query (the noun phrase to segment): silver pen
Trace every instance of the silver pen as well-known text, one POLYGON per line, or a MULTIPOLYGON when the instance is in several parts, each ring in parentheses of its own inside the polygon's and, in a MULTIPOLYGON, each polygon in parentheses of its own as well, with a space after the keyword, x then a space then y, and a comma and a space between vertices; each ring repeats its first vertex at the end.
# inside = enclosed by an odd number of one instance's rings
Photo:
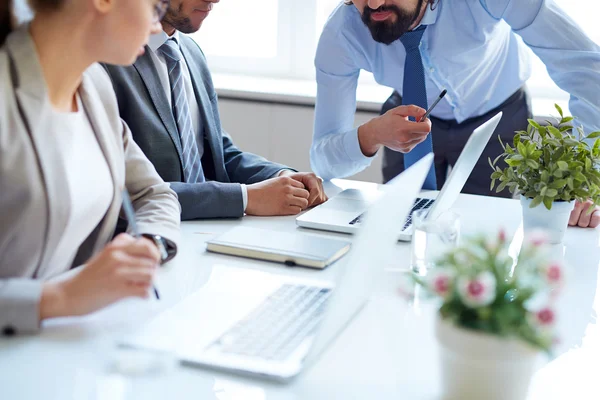
MULTIPOLYGON (((122 192, 123 204, 123 208, 130 228, 135 238, 140 238, 141 236, 137 226, 134 209, 128 192, 125 187, 122 192)), ((164 260, 164 255, 168 252, 160 242, 156 244, 164 260)), ((158 292, 155 286, 153 284, 153 290, 155 295, 157 299, 160 299, 158 292)))
POLYGON ((434 102, 429 108, 426 112, 424 116, 421 118, 419 122, 424 122, 429 116, 432 111, 436 106, 443 98, 447 93, 447 91, 445 88, 440 94, 436 100, 434 102))

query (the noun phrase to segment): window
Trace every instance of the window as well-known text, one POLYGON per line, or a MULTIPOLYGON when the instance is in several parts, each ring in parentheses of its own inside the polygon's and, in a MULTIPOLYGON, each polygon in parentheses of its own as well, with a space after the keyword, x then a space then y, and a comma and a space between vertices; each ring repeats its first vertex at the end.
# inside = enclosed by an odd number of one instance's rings
MULTIPOLYGON (((596 2, 591 2, 588 0, 554 0, 569 16, 575 20, 591 39, 600 45, 600 26, 597 21, 597 17, 600 13, 600 5, 596 5, 596 2)), ((528 83, 534 96, 543 97, 554 99, 563 98, 567 98, 568 94, 563 91, 556 86, 549 76, 545 66, 537 56, 533 55, 533 59, 532 66, 533 70, 532 77, 528 83)))
MULTIPOLYGON (((314 80, 314 71, 313 62, 319 35, 330 14, 342 0, 263 0, 259 6, 247 0, 228 0, 218 3, 200 31, 194 35, 208 56, 212 71, 258 76, 305 79, 314 80)), ((554 0, 573 18, 594 41, 600 44, 600 26, 597 22, 600 8, 596 1, 584 0, 554 0)), ((533 66, 534 72, 529 84, 535 96, 556 99, 565 98, 566 94, 556 87, 549 77, 543 64, 534 56, 533 66)), ((362 79, 362 84, 373 84, 374 80, 366 74, 362 79)))

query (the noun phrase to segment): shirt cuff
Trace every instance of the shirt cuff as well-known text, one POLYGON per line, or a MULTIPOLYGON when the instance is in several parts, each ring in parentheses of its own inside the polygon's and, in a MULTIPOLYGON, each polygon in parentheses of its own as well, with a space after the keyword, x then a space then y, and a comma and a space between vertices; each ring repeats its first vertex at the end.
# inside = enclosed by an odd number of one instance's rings
POLYGON ((356 129, 349 131, 344 134, 343 143, 344 149, 347 155, 351 161, 361 163, 370 163, 377 153, 370 157, 365 156, 361 150, 359 141, 358 136, 358 127, 356 129))
POLYGON ((297 172, 293 170, 288 168, 284 168, 280 170, 279 170, 269 178, 275 178, 279 176, 283 171, 290 171, 291 173, 295 173, 297 172))
POLYGON ((10 280, 0 281, 0 335, 5 335, 31 333, 39 331, 40 327, 40 304, 42 293, 42 282, 34 280, 24 279, 8 279, 10 280))
POLYGON ((245 213, 247 206, 248 202, 248 198, 247 187, 245 184, 241 184, 242 197, 243 203, 243 210, 245 213))

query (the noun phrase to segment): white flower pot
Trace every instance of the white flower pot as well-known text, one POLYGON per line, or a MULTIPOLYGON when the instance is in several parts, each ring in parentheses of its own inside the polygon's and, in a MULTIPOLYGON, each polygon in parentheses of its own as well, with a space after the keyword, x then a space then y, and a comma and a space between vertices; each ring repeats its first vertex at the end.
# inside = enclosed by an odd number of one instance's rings
POLYGON ((540 352, 523 342, 513 339, 506 339, 486 334, 459 328, 439 318, 436 325, 436 334, 440 347, 442 390, 443 400, 522 400, 526 399, 530 382, 535 370, 540 352))
POLYGON ((547 210, 543 204, 530 209, 531 199, 521 196, 521 200, 523 220, 523 228, 525 233, 538 229, 544 230, 548 235, 548 241, 552 244, 557 244, 562 243, 567 228, 570 215, 575 205, 575 201, 567 202, 553 202, 551 210, 547 210))

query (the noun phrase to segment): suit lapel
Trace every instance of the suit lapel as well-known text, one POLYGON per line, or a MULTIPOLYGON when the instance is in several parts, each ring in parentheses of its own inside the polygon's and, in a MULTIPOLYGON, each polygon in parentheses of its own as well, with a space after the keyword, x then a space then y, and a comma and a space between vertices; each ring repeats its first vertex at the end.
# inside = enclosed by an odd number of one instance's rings
MULTIPOLYGON (((199 57, 193 55, 193 50, 188 47, 190 39, 181 34, 181 48, 189 70, 195 94, 200 110, 200 117, 203 123, 204 129, 203 135, 206 137, 206 141, 209 144, 214 166, 215 179, 227 183, 229 179, 224 167, 222 140, 219 134, 219 130, 213 117, 211 100, 204 86, 197 83, 203 82, 203 75, 199 65, 200 62, 199 57)), ((192 46, 197 46, 193 42, 192 46)))
POLYGON ((51 131, 52 108, 48 99, 46 85, 37 55, 34 44, 28 32, 28 26, 26 25, 10 37, 7 46, 11 58, 15 64, 17 78, 16 97, 23 112, 24 123, 39 164, 39 168, 47 204, 46 234, 38 268, 35 272, 35 276, 43 275, 44 269, 40 267, 44 265, 49 268, 49 260, 60 239, 63 235, 68 221, 70 200, 68 196, 69 192, 65 178, 66 172, 63 167, 60 154, 61 150, 47 144, 48 136, 56 133, 51 131))
POLYGON ((160 79, 156 70, 150 54, 151 50, 147 45, 144 54, 138 58, 134 65, 141 77, 151 98, 156 111, 164 125, 176 148, 182 166, 183 165, 182 150, 181 142, 171 108, 161 85, 160 84, 160 79))

